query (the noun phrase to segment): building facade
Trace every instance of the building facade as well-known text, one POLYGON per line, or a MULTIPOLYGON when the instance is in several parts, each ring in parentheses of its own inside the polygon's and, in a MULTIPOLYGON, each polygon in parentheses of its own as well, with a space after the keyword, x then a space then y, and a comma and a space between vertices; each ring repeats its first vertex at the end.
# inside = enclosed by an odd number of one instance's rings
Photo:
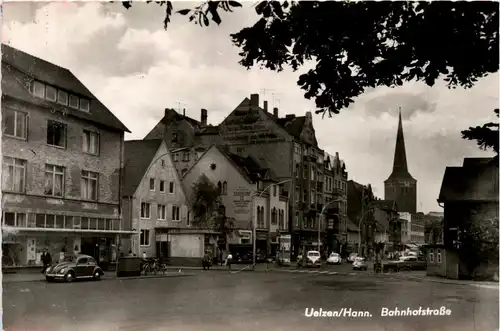
POLYGON ((395 201, 387 200, 376 200, 371 203, 374 209, 375 233, 375 242, 384 243, 384 252, 393 252, 401 249, 401 240, 402 226, 397 209, 397 205, 395 201))
POLYGON ((396 201, 400 213, 401 212, 407 212, 413 214, 417 214, 417 182, 411 175, 408 170, 407 160, 401 114, 400 110, 394 159, 392 172, 388 179, 384 181, 384 195, 386 200, 396 201))
POLYGON ((162 255, 171 260, 178 258, 197 259, 203 257, 203 243, 198 232, 190 230, 190 214, 185 193, 171 155, 164 140, 159 139, 125 141, 125 166, 124 170, 123 207, 124 222, 135 232, 128 245, 129 249, 138 256, 158 257, 162 255))
POLYGON ((370 184, 364 185, 351 180, 349 180, 347 184, 347 210, 348 220, 356 226, 358 230, 358 246, 349 248, 365 256, 370 254, 374 246, 376 229, 374 215, 374 209, 372 205, 375 198, 370 184))
POLYGON ((42 251, 47 250, 56 262, 66 255, 79 252, 91 255, 104 267, 116 261, 122 238, 130 236, 130 228, 122 223, 120 198, 123 161, 124 132, 128 130, 70 71, 8 46, 2 44, 2 151, 3 155, 2 188, 2 229, 5 237, 2 243, 5 261, 13 265, 39 265, 42 251))
MULTIPOLYGON (((286 234, 288 230, 288 199, 278 185, 272 170, 263 167, 250 156, 243 157, 232 153, 226 148, 212 145, 188 171, 183 178, 183 185, 190 198, 194 195, 193 186, 204 175, 211 183, 217 187, 220 193, 220 204, 223 208, 226 217, 230 226, 227 243, 231 252, 240 256, 248 256, 252 254, 253 232, 253 223, 256 227, 256 245, 258 254, 264 256, 274 256, 278 247, 278 238, 280 234, 286 234)), ((221 234, 216 234, 217 238, 210 239, 218 241, 218 250, 225 250, 225 238, 221 238, 221 234)))

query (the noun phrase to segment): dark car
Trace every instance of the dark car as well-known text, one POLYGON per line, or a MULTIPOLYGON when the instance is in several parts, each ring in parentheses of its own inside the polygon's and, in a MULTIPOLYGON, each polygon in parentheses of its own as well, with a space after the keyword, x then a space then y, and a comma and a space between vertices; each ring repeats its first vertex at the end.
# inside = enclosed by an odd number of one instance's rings
POLYGON ((96 260, 91 256, 79 254, 80 255, 70 256, 66 257, 63 262, 59 262, 58 264, 48 267, 45 273, 46 280, 50 282, 56 280, 63 280, 69 282, 73 281, 75 279, 90 279, 99 280, 104 274, 103 270, 98 266, 96 260))

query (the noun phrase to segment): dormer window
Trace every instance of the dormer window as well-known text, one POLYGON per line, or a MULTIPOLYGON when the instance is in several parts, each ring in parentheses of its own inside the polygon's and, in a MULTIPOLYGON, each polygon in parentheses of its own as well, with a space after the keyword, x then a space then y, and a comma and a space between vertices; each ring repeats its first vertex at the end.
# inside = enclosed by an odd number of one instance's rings
POLYGON ((81 110, 82 111, 89 112, 90 108, 90 100, 85 98, 81 98, 68 92, 43 83, 39 81, 34 80, 30 87, 31 93, 35 96, 39 98, 45 99, 49 101, 56 102, 62 105, 68 106, 72 108, 81 110))

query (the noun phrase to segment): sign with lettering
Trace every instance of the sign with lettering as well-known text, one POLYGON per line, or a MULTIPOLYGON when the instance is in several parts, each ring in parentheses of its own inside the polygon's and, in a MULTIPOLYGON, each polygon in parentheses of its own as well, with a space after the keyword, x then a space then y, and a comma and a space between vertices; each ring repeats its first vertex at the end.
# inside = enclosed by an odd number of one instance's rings
POLYGON ((233 193, 233 197, 234 213, 238 215, 250 215, 252 196, 252 192, 249 188, 243 187, 238 187, 233 193))
POLYGON ((257 119, 257 120, 248 121, 248 115, 240 118, 238 117, 233 117, 225 121, 223 125, 221 125, 220 132, 224 141, 238 141, 242 143, 252 143, 275 142, 285 141, 285 139, 273 132, 276 128, 274 122, 257 119))

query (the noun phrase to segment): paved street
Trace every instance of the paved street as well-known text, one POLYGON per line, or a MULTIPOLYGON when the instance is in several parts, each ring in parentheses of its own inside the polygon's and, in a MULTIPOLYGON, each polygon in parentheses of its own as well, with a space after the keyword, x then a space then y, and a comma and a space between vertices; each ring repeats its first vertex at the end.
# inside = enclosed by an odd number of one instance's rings
POLYGON ((498 326, 498 291, 470 286, 381 278, 359 274, 351 276, 314 273, 298 273, 276 272, 265 273, 247 272, 233 273, 200 271, 191 277, 102 281, 65 284, 49 284, 42 282, 28 282, 3 284, 4 330, 216 330, 254 330, 258 329, 277 330, 426 330, 496 330, 498 326), (439 309, 442 305, 451 310, 451 316, 381 317, 380 312, 382 307, 405 309, 418 307, 439 309), (304 317, 305 308, 332 310, 350 309, 368 311, 373 317, 356 318, 342 317, 304 317))

